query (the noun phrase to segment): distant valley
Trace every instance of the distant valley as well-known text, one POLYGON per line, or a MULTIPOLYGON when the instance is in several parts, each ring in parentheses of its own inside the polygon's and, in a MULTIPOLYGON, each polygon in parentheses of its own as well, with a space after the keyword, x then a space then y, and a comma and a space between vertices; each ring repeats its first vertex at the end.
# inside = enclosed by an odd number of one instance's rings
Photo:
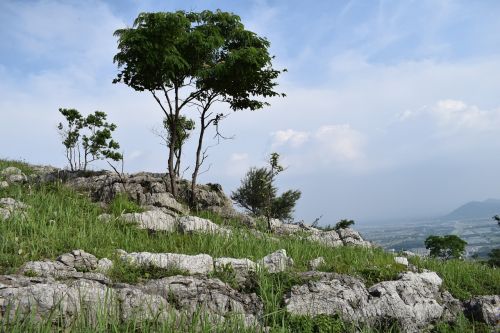
POLYGON ((422 254, 426 253, 424 242, 429 235, 438 235, 455 234, 462 238, 468 242, 466 256, 478 255, 480 257, 486 257, 491 249, 500 247, 500 227, 491 217, 500 213, 500 200, 496 199, 488 199, 484 201, 475 201, 464 204, 446 215, 441 217, 414 221, 403 221, 399 224, 383 225, 359 225, 357 228, 363 235, 367 239, 381 245, 386 249, 403 250, 408 250, 422 254))

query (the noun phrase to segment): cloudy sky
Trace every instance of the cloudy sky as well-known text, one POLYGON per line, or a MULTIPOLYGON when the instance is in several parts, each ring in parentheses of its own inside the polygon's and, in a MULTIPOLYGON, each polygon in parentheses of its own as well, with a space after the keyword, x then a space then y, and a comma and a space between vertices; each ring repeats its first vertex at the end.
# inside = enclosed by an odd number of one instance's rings
MULTIPOLYGON (((295 216, 309 222, 322 215, 321 222, 327 224, 345 218, 367 221, 443 214, 468 201, 500 197, 500 1, 409 1, 329 1, 263 0, 233 1, 159 1, 137 0, 103 1, 18 1, 1 0, 0 8, 0 158, 21 159, 29 162, 65 166, 64 152, 56 127, 61 119, 57 108, 71 107, 87 113, 99 110, 107 112, 110 120, 118 125, 116 136, 125 152, 125 171, 166 171, 167 151, 151 130, 161 125, 162 113, 149 94, 135 92, 123 84, 112 85, 117 69, 112 59, 117 50, 113 31, 131 25, 138 12, 157 11, 220 9, 238 14, 247 28, 270 40, 275 67, 289 69, 279 80, 279 89, 288 97, 270 100, 271 106, 261 111, 233 113, 223 123, 223 133, 234 138, 209 149, 210 170, 202 176, 201 182, 220 182, 228 193, 235 189, 249 166, 263 166, 270 151, 280 153, 287 170, 279 178, 280 188, 298 188, 303 192, 295 216)), ((186 165, 192 160, 194 140, 186 152, 186 165)), ((226 105, 218 105, 217 110, 227 111, 226 105)))

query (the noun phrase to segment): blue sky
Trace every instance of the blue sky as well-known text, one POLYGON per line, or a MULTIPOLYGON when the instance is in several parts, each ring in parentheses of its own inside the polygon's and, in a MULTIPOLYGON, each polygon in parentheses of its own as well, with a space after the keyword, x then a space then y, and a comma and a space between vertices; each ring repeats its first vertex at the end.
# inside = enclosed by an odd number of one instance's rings
MULTIPOLYGON (((409 217, 424 217, 442 214, 465 202, 500 196, 500 94, 500 2, 496 1, 264 1, 0 1, 0 157, 22 159, 30 162, 65 166, 63 150, 56 128, 60 119, 57 108, 74 107, 85 113, 102 109, 118 127, 116 134, 124 150, 126 171, 165 171, 167 151, 151 130, 161 124, 162 114, 149 95, 138 93, 125 86, 111 83, 118 70, 111 60, 116 52, 114 30, 130 25, 141 11, 156 11, 220 9, 238 14, 247 28, 270 39, 275 67, 289 69, 279 79, 279 89, 288 97, 270 100, 271 106, 262 111, 234 113, 225 121, 223 131, 236 138, 209 149, 210 171, 202 175, 202 182, 220 182, 228 193, 235 189, 249 166, 261 166, 270 152, 278 151, 288 169, 279 177, 280 188, 301 188, 303 195, 296 209, 296 218, 310 222, 322 214, 322 223, 333 223, 342 217, 365 221, 409 217)), ((194 150, 192 141, 186 152, 185 163, 191 163, 194 150)), ((227 111, 226 105, 218 105, 217 110, 227 111)))

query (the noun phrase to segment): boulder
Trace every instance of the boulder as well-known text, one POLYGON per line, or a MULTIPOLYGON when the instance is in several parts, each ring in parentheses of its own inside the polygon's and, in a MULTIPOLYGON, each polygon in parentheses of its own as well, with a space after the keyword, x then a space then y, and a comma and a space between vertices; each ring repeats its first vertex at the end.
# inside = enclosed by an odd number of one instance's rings
POLYGON ((23 174, 13 174, 5 177, 8 184, 21 184, 26 182, 27 180, 27 176, 23 174))
POLYGON ((314 233, 306 238, 309 240, 315 242, 317 242, 323 245, 330 247, 338 247, 343 245, 343 243, 338 233, 334 230, 329 230, 331 231, 325 231, 314 233))
POLYGON ((430 325, 444 317, 447 306, 450 302, 457 302, 448 294, 443 294, 440 290, 442 281, 436 273, 432 272, 417 273, 405 272, 399 276, 398 280, 381 282, 367 289, 362 281, 353 277, 334 274, 325 276, 316 281, 310 281, 306 284, 299 286, 294 286, 284 299, 286 309, 290 314, 315 316, 320 314, 333 315, 338 314, 346 321, 370 325, 375 325, 381 321, 396 321, 405 332, 419 332, 425 329, 430 325))
POLYGON ((180 232, 185 233, 194 233, 198 232, 205 233, 213 233, 225 235, 231 235, 231 230, 221 227, 207 219, 205 219, 193 216, 182 216, 177 219, 178 227, 180 232))
POLYGON ((0 198, 0 220, 6 220, 11 217, 14 212, 18 211, 22 211, 28 208, 29 208, 29 206, 23 203, 12 198, 0 198))
POLYGON ((167 209, 176 213, 183 214, 187 214, 188 210, 181 204, 175 200, 171 193, 165 192, 162 193, 154 193, 146 196, 146 202, 150 205, 158 207, 163 207, 167 209))
POLYGON ((353 229, 349 228, 344 228, 337 230, 337 232, 344 245, 349 245, 358 246, 369 247, 372 245, 368 242, 363 240, 363 239, 358 232, 353 229))
POLYGON ((139 228, 144 229, 159 231, 163 231, 172 232, 177 229, 177 225, 176 216, 168 214, 161 210, 152 210, 139 213, 132 213, 122 214, 121 217, 124 221, 129 222, 137 223, 139 228))
POLYGON ((107 273, 113 267, 113 263, 110 259, 106 258, 101 258, 103 259, 99 259, 97 264, 96 271, 103 273, 107 273))
POLYGON ((153 253, 147 252, 127 253, 121 249, 121 258, 133 264, 141 266, 152 266, 167 269, 177 269, 183 271, 185 271, 190 274, 207 274, 212 272, 214 268, 213 258, 207 254, 191 255, 172 253, 153 253))
POLYGON ((325 261, 323 257, 319 257, 312 260, 310 260, 308 264, 310 270, 315 271, 321 266, 325 264, 325 261))
POLYGON ((408 267, 409 263, 407 258, 405 257, 396 257, 395 256, 394 261, 397 263, 405 266, 408 267))
POLYGON ((0 181, 0 189, 3 189, 9 187, 9 183, 6 181, 0 181))
POLYGON ((61 254, 56 260, 60 262, 79 271, 88 272, 86 271, 91 271, 96 269, 98 265, 98 259, 93 255, 82 250, 74 250, 69 253, 61 254))
POLYGON ((483 322, 489 325, 494 327, 500 332, 500 295, 488 295, 486 296, 478 296, 464 302, 464 314, 470 319, 476 321, 483 322))
POLYGON ((212 325, 225 320, 236 316, 242 319, 247 326, 257 326, 263 313, 263 305, 261 300, 254 294, 244 294, 236 291, 218 279, 211 279, 204 277, 182 276, 173 276, 157 280, 149 281, 144 286, 143 290, 149 294, 159 295, 168 300, 170 304, 175 304, 178 311, 193 315, 201 309, 202 313, 207 315, 212 325))
POLYGON ((248 277, 251 273, 257 271, 257 264, 249 259, 242 259, 230 258, 224 257, 214 259, 214 267, 215 271, 222 272, 227 269, 234 271, 236 279, 238 283, 243 283, 248 277))
POLYGON ((261 259, 259 263, 261 265, 271 273, 276 273, 285 271, 292 267, 294 263, 292 258, 288 257, 285 250, 281 249, 270 254, 261 259))

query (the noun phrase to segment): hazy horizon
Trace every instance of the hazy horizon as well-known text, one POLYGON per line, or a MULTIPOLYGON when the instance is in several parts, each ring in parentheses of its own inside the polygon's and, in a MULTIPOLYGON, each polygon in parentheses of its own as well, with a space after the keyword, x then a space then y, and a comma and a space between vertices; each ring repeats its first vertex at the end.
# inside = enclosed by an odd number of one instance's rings
MULTIPOLYGON (((238 14, 247 28, 269 39, 275 67, 289 70, 279 78, 278 90, 287 94, 286 98, 270 99, 271 106, 256 112, 243 111, 233 114, 222 123, 224 134, 235 135, 235 139, 223 142, 209 151, 210 171, 202 175, 200 182, 220 182, 227 194, 236 189, 249 166, 262 166, 270 152, 278 151, 287 170, 277 179, 280 189, 299 189, 303 192, 296 209, 296 219, 310 222, 322 215, 321 224, 332 224, 344 217, 361 222, 437 217, 445 214, 465 203, 500 197, 497 181, 500 168, 500 94, 500 34, 500 2, 438 1, 317 1, 313 3, 298 1, 220 1, 215 4, 202 1, 90 1, 74 2, 53 0, 0 2, 0 158, 23 159, 29 162, 64 167, 66 162, 56 127, 62 119, 57 110, 61 107, 75 108, 85 114, 98 110, 107 112, 109 121, 117 124, 116 136, 125 154, 125 172, 166 172, 167 151, 150 129, 161 126, 162 113, 149 94, 136 92, 124 85, 111 83, 118 70, 112 60, 117 51, 114 30, 131 25, 141 11, 158 11, 220 9, 238 14)), ((185 165, 193 161, 195 143, 192 139, 185 151, 185 165)), ((227 105, 218 105, 216 111, 228 111, 227 105)))

